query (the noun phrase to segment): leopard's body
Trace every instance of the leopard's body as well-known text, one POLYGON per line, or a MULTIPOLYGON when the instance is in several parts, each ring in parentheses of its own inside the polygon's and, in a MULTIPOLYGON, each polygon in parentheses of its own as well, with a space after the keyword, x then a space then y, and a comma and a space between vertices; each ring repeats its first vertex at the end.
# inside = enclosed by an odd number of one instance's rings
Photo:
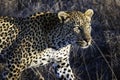
POLYGON ((71 47, 72 45, 77 44, 84 48, 89 46, 90 44, 91 46, 91 18, 93 14, 93 10, 89 9, 84 13, 77 11, 66 12, 62 11, 57 13, 44 13, 36 14, 36 15, 25 18, 20 18, 4 17, 0 17, 0 63, 4 64, 5 65, 3 69, 2 70, 1 76, 2 80, 18 80, 20 76, 22 71, 33 66, 41 66, 46 64, 52 62, 55 69, 55 73, 58 78, 64 80, 74 80, 75 78, 72 70, 69 63, 69 58, 71 47))

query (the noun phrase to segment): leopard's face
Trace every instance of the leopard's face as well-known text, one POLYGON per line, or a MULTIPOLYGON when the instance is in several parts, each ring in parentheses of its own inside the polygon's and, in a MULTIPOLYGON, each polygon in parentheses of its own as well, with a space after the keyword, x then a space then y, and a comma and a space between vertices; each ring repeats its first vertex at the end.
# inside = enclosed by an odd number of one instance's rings
POLYGON ((86 48, 91 45, 92 38, 91 35, 91 18, 93 14, 93 10, 89 9, 84 13, 82 13, 78 11, 74 11, 69 13, 65 12, 60 12, 62 13, 59 12, 58 16, 62 21, 64 18, 64 24, 70 26, 68 27, 72 27, 72 30, 70 31, 73 31, 75 36, 76 36, 77 40, 76 41, 77 45, 78 43, 80 47, 85 48, 86 48))

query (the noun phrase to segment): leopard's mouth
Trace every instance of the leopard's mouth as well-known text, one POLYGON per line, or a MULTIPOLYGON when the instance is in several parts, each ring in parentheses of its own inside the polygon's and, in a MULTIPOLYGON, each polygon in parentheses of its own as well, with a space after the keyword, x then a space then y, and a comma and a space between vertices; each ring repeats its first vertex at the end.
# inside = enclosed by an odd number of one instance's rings
POLYGON ((91 41, 85 42, 87 41, 83 40, 81 41, 77 41, 77 44, 82 48, 87 48, 91 45, 91 41))

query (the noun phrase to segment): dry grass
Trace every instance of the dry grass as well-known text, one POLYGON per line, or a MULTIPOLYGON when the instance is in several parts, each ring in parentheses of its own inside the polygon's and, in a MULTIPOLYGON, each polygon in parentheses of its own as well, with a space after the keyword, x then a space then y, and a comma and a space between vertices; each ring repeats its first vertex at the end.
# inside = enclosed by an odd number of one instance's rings
MULTIPOLYGON (((120 18, 119 13, 120 15, 120 1, 118 0, 52 0, 25 0, 9 0, 0 1, 0 15, 19 16, 25 17, 26 16, 35 12, 44 11, 59 12, 57 11, 64 10, 69 10, 69 11, 73 10, 77 10, 84 11, 89 8, 92 8, 95 12, 95 14, 93 18, 92 25, 93 29, 92 33, 93 39, 93 45, 89 48, 84 50, 80 49, 79 49, 77 53, 74 51, 77 51, 73 49, 73 50, 70 57, 71 66, 74 72, 77 79, 80 80, 80 79, 85 80, 120 80, 120 76, 119 78, 120 72, 120 26, 120 21, 119 23, 120 18)), ((39 80, 41 73, 45 78, 45 80, 57 80, 54 73, 53 74, 53 70, 50 64, 45 66, 26 70, 23 73, 21 77, 22 80, 39 80)))

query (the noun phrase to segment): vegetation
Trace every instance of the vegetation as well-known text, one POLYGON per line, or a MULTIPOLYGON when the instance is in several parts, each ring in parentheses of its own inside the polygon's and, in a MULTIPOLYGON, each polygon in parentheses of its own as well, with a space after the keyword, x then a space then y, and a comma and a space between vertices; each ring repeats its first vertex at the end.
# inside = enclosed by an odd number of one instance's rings
MULTIPOLYGON (((83 50, 77 47, 73 49, 70 60, 71 62, 71 66, 78 80, 82 79, 83 80, 120 80, 120 55, 120 9, 120 0, 0 0, 0 15, 3 16, 15 16, 17 17, 22 16, 20 17, 25 17, 36 12, 47 11, 53 12, 57 12, 61 10, 65 10, 69 11, 74 10, 79 10, 84 12, 86 9, 90 8, 94 10, 95 12, 92 22, 92 28, 93 44, 90 48, 83 50), (76 53, 76 48, 79 51, 77 52, 76 53)), ((45 80, 57 80, 53 72, 53 70, 50 64, 45 66, 29 69, 24 71, 21 77, 22 80, 39 80, 40 74, 42 74, 45 78, 45 80), (32 75, 32 77, 29 76, 32 75)))

